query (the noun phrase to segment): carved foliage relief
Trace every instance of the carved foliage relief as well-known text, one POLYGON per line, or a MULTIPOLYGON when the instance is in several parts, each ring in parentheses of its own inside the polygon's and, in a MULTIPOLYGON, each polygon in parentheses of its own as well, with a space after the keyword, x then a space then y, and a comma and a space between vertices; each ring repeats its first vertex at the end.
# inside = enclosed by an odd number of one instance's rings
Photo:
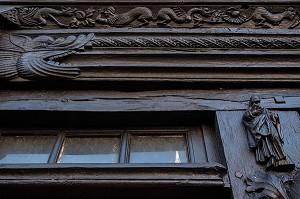
POLYGON ((246 179, 246 186, 247 184, 246 193, 244 199, 265 199, 263 198, 270 199, 288 199, 293 198, 288 190, 290 190, 291 182, 292 184, 292 179, 287 175, 279 175, 268 173, 257 172, 253 175, 249 175, 246 179))
POLYGON ((119 6, 111 6, 103 6, 79 7, 81 8, 63 6, 61 7, 16 7, 0 12, 0 20, 3 27, 14 27, 18 28, 27 27, 35 27, 40 28, 50 26, 56 26, 62 28, 73 28, 94 27, 105 28, 110 27, 163 28, 199 28, 222 27, 268 28, 299 28, 300 20, 300 8, 293 6, 277 6, 275 7, 265 6, 176 6, 172 7, 168 6, 152 7, 154 6, 129 6, 125 7, 119 6))

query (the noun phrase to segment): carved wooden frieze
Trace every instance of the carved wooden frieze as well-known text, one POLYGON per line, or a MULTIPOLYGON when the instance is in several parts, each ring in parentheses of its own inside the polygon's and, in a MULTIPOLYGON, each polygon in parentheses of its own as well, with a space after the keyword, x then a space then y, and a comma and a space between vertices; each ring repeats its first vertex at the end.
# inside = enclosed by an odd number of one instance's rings
POLYGON ((280 171, 290 171, 294 169, 295 165, 290 161, 288 157, 285 153, 283 147, 283 136, 280 121, 278 114, 260 106, 260 98, 257 96, 252 96, 250 99, 248 108, 245 112, 243 117, 243 121, 247 134, 249 146, 251 149, 255 151, 255 157, 257 162, 265 164, 267 170, 280 171))
POLYGON ((147 28, 207 28, 226 27, 249 28, 279 28, 288 29, 299 28, 300 20, 300 15, 299 6, 294 6, 280 5, 272 6, 268 5, 264 6, 256 6, 252 5, 248 6, 240 6, 226 5, 220 6, 212 5, 186 6, 188 5, 180 6, 161 5, 157 6, 120 6, 106 5, 102 6, 94 5, 89 6, 81 6, 78 8, 74 6, 65 6, 59 7, 55 6, 41 7, 36 6, 16 7, 6 9, 0 13, 0 20, 3 27, 22 28, 30 27, 43 28, 74 28, 95 27, 99 28, 122 27, 147 28))

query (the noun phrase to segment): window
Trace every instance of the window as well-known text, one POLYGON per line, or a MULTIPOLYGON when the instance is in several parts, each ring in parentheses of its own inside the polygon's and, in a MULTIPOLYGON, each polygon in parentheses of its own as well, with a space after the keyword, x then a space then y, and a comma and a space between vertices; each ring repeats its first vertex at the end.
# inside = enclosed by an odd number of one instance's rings
POLYGON ((58 133, 44 131, 38 134, 33 134, 29 132, 25 132, 22 134, 9 133, 4 131, 0 137, 0 164, 51 163, 56 163, 60 164, 69 163, 172 163, 176 164, 185 163, 202 163, 207 161, 202 132, 200 128, 156 128, 154 129, 99 130, 78 130, 74 131, 62 130, 58 133))
POLYGON ((69 137, 65 138, 64 144, 62 146, 59 151, 60 155, 57 162, 60 163, 118 163, 120 155, 120 136, 103 136, 101 137, 69 137))
POLYGON ((5 198, 17 198, 21 197, 34 198, 41 198, 46 196, 78 199, 84 196, 88 198, 120 198, 126 196, 134 198, 142 196, 146 198, 181 198, 191 194, 191 198, 198 198, 202 195, 208 195, 212 198, 229 198, 231 191, 224 157, 217 130, 214 124, 215 116, 213 112, 182 111, 154 112, 129 112, 115 113, 52 111, 8 111, 1 114, 7 116, 2 119, 0 131, 0 170, 2 181, 0 180, 1 195, 5 198))
POLYGON ((130 140, 130 149, 129 162, 132 163, 189 163, 187 149, 187 145, 185 139, 185 135, 181 134, 171 134, 169 135, 134 135, 130 140))
POLYGON ((0 136, 0 164, 10 164, 31 163, 47 163, 53 145, 55 140, 55 136, 0 136))

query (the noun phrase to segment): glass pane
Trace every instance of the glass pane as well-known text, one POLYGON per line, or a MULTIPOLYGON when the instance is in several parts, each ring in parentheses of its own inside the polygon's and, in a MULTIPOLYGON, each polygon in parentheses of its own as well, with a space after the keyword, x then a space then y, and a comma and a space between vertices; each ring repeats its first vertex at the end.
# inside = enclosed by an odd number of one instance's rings
POLYGON ((130 163, 188 163, 187 153, 187 149, 184 135, 174 135, 158 136, 132 136, 130 144, 130 163))
POLYGON ((119 159, 120 147, 120 137, 82 137, 74 138, 70 137, 71 138, 66 138, 60 163, 118 163, 119 159))
POLYGON ((0 164, 11 164, 34 163, 47 163, 49 156, 57 136, 0 136, 0 164))

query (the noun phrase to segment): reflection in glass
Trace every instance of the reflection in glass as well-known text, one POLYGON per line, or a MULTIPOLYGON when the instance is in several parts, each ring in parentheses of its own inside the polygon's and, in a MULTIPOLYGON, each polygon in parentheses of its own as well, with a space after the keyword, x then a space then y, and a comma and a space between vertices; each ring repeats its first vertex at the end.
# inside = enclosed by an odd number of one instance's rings
POLYGON ((184 135, 177 135, 155 136, 137 136, 131 136, 130 147, 130 158, 129 162, 132 163, 187 163, 188 161, 187 154, 187 150, 186 143, 184 135))
POLYGON ((56 136, 0 136, 0 164, 11 164, 34 163, 47 163, 48 159, 56 138, 56 136))
POLYGON ((119 159, 120 147, 120 137, 84 137, 86 138, 80 137, 76 138, 68 137, 65 141, 61 158, 60 163, 118 163, 119 159))

